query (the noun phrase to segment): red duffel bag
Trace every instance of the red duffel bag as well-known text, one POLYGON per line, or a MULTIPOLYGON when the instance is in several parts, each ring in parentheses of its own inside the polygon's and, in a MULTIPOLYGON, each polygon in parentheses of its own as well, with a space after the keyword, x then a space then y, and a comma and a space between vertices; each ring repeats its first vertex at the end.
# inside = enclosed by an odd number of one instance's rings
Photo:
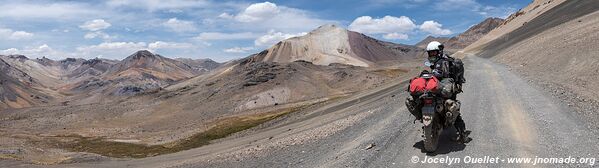
POLYGON ((418 95, 422 94, 426 91, 436 92, 437 90, 438 84, 439 82, 437 78, 433 76, 431 77, 433 78, 427 78, 419 77, 415 78, 410 81, 409 90, 409 92, 413 95, 418 95))

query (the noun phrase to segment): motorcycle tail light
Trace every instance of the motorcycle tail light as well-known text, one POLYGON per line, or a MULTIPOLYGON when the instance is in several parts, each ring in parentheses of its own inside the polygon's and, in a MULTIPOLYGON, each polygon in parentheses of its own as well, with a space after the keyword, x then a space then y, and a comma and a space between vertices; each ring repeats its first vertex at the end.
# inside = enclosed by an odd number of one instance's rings
POLYGON ((432 104, 433 102, 433 100, 431 99, 424 99, 424 103, 427 104, 432 104))

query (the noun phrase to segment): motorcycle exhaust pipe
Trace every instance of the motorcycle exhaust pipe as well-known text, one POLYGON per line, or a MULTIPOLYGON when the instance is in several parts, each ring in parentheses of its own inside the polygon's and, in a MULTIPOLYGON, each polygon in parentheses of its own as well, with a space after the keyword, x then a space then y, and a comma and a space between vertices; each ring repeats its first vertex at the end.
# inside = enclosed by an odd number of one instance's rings
POLYGON ((445 105, 448 109, 448 111, 454 113, 458 112, 460 108, 460 104, 459 101, 456 101, 449 99, 445 101, 445 105))
POLYGON ((446 115, 447 118, 452 118, 453 117, 453 113, 449 112, 447 112, 446 115))
POLYGON ((443 112, 444 108, 442 104, 437 104, 436 107, 436 111, 439 112, 443 112))

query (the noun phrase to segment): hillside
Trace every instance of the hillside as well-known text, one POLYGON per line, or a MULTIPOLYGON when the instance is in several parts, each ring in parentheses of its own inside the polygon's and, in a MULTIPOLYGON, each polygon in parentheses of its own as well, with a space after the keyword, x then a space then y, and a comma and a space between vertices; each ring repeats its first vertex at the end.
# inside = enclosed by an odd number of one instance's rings
POLYGON ((155 54, 145 50, 141 50, 131 55, 119 62, 113 65, 107 64, 100 60, 95 60, 88 61, 85 65, 87 68, 88 73, 102 73, 102 75, 84 80, 61 87, 62 92, 75 93, 83 93, 89 96, 89 93, 114 96, 133 95, 147 91, 153 91, 174 83, 181 80, 188 79, 200 73, 190 66, 178 61, 155 54))
POLYGON ((469 47, 463 52, 468 55, 475 55, 491 59, 508 65, 514 70, 536 82, 548 91, 568 102, 569 105, 574 106, 593 122, 599 121, 596 114, 596 109, 599 105, 599 86, 591 84, 598 78, 599 66, 599 59, 595 45, 599 38, 599 11, 599 4, 594 1, 586 0, 573 0, 561 3, 550 1, 537 1, 519 12, 518 16, 510 17, 513 21, 506 24, 505 27, 518 27, 509 32, 505 29, 500 29, 508 32, 496 32, 476 42, 478 47, 469 47), (515 21, 531 18, 522 25, 515 21), (488 41, 497 34, 503 34, 495 39, 488 41), (540 14, 536 14, 539 9, 546 9, 540 14))
POLYGON ((476 41, 494 29, 500 26, 505 20, 500 18, 488 18, 480 23, 471 27, 464 32, 447 40, 445 43, 446 48, 453 52, 464 48, 468 46, 476 41))
POLYGON ((416 58, 418 54, 421 50, 413 46, 389 43, 380 41, 356 32, 346 30, 334 25, 324 25, 303 36, 291 38, 280 42, 268 49, 258 55, 256 59, 262 61, 286 63, 301 60, 311 62, 317 65, 328 65, 334 63, 346 64, 365 67, 396 63, 416 58))
POLYGON ((29 107, 42 104, 47 103, 49 98, 44 94, 37 90, 41 85, 33 78, 26 73, 20 70, 5 62, 4 60, 0 59, 0 71, 3 73, 0 73, 0 109, 29 107))

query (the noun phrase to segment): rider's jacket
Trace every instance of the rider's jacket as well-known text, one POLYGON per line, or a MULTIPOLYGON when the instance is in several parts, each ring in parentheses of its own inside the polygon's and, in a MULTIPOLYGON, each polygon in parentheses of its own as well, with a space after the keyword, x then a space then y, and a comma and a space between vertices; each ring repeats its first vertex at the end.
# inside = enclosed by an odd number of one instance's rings
POLYGON ((443 55, 439 57, 439 59, 435 62, 431 62, 431 66, 430 67, 434 76, 441 80, 445 78, 449 78, 452 77, 451 74, 450 68, 451 64, 449 56, 448 56, 444 54, 443 55))

